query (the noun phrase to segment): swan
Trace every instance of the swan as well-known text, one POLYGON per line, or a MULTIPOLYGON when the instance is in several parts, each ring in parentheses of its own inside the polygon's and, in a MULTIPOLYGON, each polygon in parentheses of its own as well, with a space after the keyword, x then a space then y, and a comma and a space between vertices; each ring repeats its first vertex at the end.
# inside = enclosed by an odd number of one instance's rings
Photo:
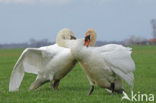
MULTIPOLYGON (((77 60, 73 58, 73 57, 69 48, 63 48, 67 45, 72 45, 73 39, 76 39, 73 34, 72 31, 66 28, 64 29, 62 29, 58 34, 56 38, 56 44, 39 48, 29 48, 25 49, 19 58, 13 69, 10 79, 9 87, 9 91, 17 91, 19 88, 24 76, 24 72, 36 74, 37 76, 36 80, 32 83, 29 89, 32 90, 39 88, 39 87, 45 83, 50 81, 50 85, 55 89, 57 89, 60 81, 68 72, 70 72, 77 62, 77 60), (54 80, 54 83, 52 83, 52 80, 54 80)), ((90 37, 94 38, 90 40, 90 44, 87 46, 94 46, 96 42, 96 32, 92 29, 88 29, 88 31, 92 36, 90 37)))
POLYGON ((68 72, 70 72, 77 62, 73 57, 71 54, 71 53, 70 49, 66 48, 64 48, 66 40, 69 40, 76 39, 72 31, 66 28, 63 28, 58 34, 56 40, 57 43, 53 45, 41 47, 39 48, 29 48, 25 49, 19 58, 14 67, 10 78, 9 89, 9 91, 16 91, 18 90, 23 79, 24 75, 25 72, 30 73, 36 74, 37 75, 36 79, 31 85, 29 89, 32 90, 39 88, 39 87, 45 83, 50 81, 50 85, 55 89, 57 89, 60 81, 68 72), (54 83, 52 83, 52 80, 54 80, 54 83))
POLYGON ((125 80, 130 86, 132 91, 133 89, 133 84, 134 76, 133 72, 135 69, 135 64, 132 58, 131 57, 131 48, 125 47, 121 45, 114 44, 110 44, 99 47, 88 47, 89 43, 90 45, 91 35, 88 33, 87 32, 85 36, 85 40, 83 39, 78 39, 73 43, 74 44, 68 47, 71 48, 71 52, 73 56, 80 64, 80 65, 85 72, 87 76, 91 86, 90 90, 88 94, 89 96, 93 92, 95 84, 102 88, 104 88, 112 92, 112 93, 116 92, 118 93, 122 93, 124 90, 122 81, 125 80))

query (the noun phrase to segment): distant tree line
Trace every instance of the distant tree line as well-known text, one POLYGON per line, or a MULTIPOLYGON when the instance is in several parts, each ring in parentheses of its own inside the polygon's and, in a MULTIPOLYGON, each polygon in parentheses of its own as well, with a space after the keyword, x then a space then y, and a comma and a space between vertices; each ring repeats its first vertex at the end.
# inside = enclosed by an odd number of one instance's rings
POLYGON ((54 44, 54 43, 49 41, 48 39, 44 39, 40 40, 30 39, 29 42, 21 43, 16 43, 4 44, 0 44, 0 48, 2 49, 13 48, 25 48, 32 47, 30 48, 35 47, 33 48, 38 47, 46 46, 54 44))
MULTIPOLYGON (((123 41, 97 41, 95 46, 100 46, 108 44, 121 44, 126 46, 133 45, 156 45, 156 40, 154 43, 153 41, 151 42, 150 40, 140 37, 138 37, 133 35, 131 36, 127 39, 126 39, 123 41)), ((29 48, 27 47, 32 48, 37 48, 39 47, 51 45, 55 43, 56 42, 51 42, 47 39, 38 40, 32 39, 30 39, 29 42, 21 43, 16 43, 4 44, 0 44, 0 49, 16 48, 29 48)), ((152 40, 154 40, 153 38, 152 40)))
MULTIPOLYGON (((15 48, 30 48, 28 47, 33 48, 38 48, 39 47, 51 45, 55 43, 56 42, 51 42, 47 39, 38 40, 32 39, 30 39, 29 42, 21 43, 16 43, 4 44, 0 44, 0 49, 4 49, 15 48)), ((125 44, 124 41, 108 41, 110 42, 102 41, 97 41, 95 46, 101 46, 107 44, 112 44, 110 43, 116 44, 120 44, 124 45, 125 44)))

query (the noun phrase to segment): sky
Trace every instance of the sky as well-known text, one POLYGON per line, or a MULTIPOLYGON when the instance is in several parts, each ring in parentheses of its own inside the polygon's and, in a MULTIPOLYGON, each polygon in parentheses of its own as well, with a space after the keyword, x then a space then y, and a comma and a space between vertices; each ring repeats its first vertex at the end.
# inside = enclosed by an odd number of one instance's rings
POLYGON ((55 42, 56 36, 59 31, 64 28, 68 28, 72 30, 75 34, 77 38, 83 38, 85 33, 88 28, 94 28, 97 33, 97 40, 102 41, 110 41, 114 40, 118 41, 123 40, 130 37, 131 35, 135 35, 139 37, 147 38, 152 38, 152 26, 150 21, 153 19, 156 19, 156 0, 0 0, 0 43, 20 43, 29 41, 32 38, 37 39, 35 40, 48 39, 52 42, 55 42))

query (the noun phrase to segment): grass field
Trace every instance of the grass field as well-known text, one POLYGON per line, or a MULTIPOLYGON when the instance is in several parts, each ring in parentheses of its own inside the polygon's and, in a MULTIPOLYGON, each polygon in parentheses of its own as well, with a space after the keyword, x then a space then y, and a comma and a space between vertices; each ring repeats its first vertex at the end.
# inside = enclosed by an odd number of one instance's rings
MULTIPOLYGON (((78 63, 77 65, 61 82, 58 90, 54 91, 54 90, 50 88, 49 83, 46 84, 37 90, 35 91, 29 91, 28 89, 31 84, 35 79, 37 75, 31 74, 25 74, 25 76, 21 86, 18 92, 8 92, 8 88, 10 76, 12 69, 18 58, 23 50, 24 49, 11 49, 7 50, 0 50, 0 103, 117 103, 121 102, 121 99, 122 95, 116 94, 109 94, 105 89, 95 86, 95 90, 91 96, 87 96, 89 89, 90 88, 89 83, 84 73, 78 63)), ((140 93, 153 94, 156 96, 156 46, 132 46, 133 50, 133 52, 132 56, 136 64, 135 79, 134 83, 135 85, 134 90, 137 94, 138 90, 140 93)), ((125 89, 129 96, 130 94, 130 90, 129 86, 125 83, 125 89)), ((123 103, 130 103, 129 101, 125 100, 124 99, 123 103)))

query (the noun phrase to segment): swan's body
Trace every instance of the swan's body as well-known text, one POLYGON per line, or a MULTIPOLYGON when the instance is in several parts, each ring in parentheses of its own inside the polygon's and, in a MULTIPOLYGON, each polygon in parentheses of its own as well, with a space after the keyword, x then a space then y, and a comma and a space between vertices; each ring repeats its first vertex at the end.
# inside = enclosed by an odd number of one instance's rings
POLYGON ((93 91, 95 83, 96 84, 102 88, 106 88, 112 90, 113 87, 115 92, 122 92, 123 88, 122 79, 125 80, 133 89, 133 78, 134 80, 133 72, 135 69, 135 65, 131 57, 131 48, 127 48, 120 45, 112 44, 107 45, 99 47, 88 47, 82 46, 85 44, 84 40, 80 39, 76 41, 75 42, 71 48, 72 55, 78 60, 81 66, 87 75, 88 78, 92 87, 89 94, 93 91))
MULTIPOLYGON (((54 87, 55 88, 57 88, 60 78, 61 79, 73 68, 76 63, 76 61, 71 54, 71 53, 70 49, 62 47, 59 46, 64 46, 66 42, 66 40, 70 40, 74 35, 69 29, 62 29, 58 34, 57 39, 57 43, 59 44, 50 45, 52 46, 47 46, 39 48, 28 48, 24 50, 14 67, 10 78, 9 91, 15 91, 19 88, 23 78, 25 72, 30 73, 37 74, 37 77, 30 87, 31 90, 35 89, 39 87, 46 82, 50 81, 55 80, 54 87)), ((51 83, 52 85, 52 82, 51 83)))

